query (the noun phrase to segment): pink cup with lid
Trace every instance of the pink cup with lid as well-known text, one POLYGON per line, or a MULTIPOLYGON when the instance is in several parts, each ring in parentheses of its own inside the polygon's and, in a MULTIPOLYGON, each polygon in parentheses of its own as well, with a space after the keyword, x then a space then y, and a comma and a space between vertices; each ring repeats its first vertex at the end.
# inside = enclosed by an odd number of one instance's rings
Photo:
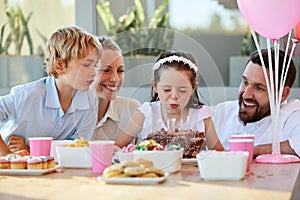
POLYGON ((248 151, 249 153, 248 159, 247 162, 247 171, 248 173, 251 169, 251 163, 253 158, 254 140, 252 139, 229 139, 228 142, 230 151, 248 151))
POLYGON ((254 140, 255 135, 251 134, 235 134, 231 136, 233 140, 234 139, 253 139, 254 140))
POLYGON ((29 140, 30 154, 32 156, 50 156, 52 140, 52 137, 32 137, 27 139, 29 140))
POLYGON ((94 173, 98 173, 102 174, 105 168, 111 165, 112 163, 112 159, 114 148, 114 141, 106 141, 96 140, 94 141, 89 141, 89 145, 92 159, 92 172, 94 173))

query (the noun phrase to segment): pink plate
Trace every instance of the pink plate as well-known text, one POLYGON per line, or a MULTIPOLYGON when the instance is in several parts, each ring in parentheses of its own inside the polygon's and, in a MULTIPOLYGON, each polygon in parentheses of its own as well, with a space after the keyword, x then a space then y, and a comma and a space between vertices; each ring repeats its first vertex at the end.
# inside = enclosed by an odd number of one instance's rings
POLYGON ((289 163, 300 162, 300 160, 297 156, 286 154, 264 154, 257 156, 255 161, 257 162, 255 163, 281 163, 279 164, 289 163))

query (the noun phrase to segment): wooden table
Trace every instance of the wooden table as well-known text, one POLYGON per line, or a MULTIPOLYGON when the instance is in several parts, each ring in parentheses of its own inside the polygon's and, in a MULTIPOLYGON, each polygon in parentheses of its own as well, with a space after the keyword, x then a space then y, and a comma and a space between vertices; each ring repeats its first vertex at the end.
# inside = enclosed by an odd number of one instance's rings
MULTIPOLYGON (((290 199, 293 189, 300 167, 300 163, 288 164, 252 164, 252 172, 243 179, 239 181, 205 181, 201 179, 198 168, 193 165, 183 165, 180 171, 169 176, 165 182, 155 185, 110 185, 96 179, 98 175, 92 174, 91 169, 63 169, 60 171, 40 176, 0 176, 0 199, 20 199, 24 200, 35 199, 70 199, 74 200, 79 199, 134 199, 141 199, 145 200, 150 199, 219 199, 273 199, 290 199)), ((223 166, 219 166, 221 171, 223 166)))

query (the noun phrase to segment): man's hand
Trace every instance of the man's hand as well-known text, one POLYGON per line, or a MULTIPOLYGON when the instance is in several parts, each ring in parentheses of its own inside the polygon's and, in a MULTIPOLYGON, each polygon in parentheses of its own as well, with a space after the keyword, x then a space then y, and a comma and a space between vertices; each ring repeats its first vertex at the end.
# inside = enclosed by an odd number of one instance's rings
MULTIPOLYGON (((272 152, 272 144, 265 144, 263 145, 259 145, 254 147, 254 151, 253 156, 256 157, 259 155, 264 154, 271 154, 272 152)), ((296 152, 292 149, 289 143, 289 141, 283 141, 285 142, 280 142, 280 148, 281 154, 288 154, 295 155, 299 157, 296 152)))
POLYGON ((12 135, 11 137, 10 135, 7 146, 9 147, 11 151, 15 153, 15 152, 23 150, 27 150, 25 151, 29 152, 29 148, 27 146, 24 138, 20 136, 14 135, 12 135))

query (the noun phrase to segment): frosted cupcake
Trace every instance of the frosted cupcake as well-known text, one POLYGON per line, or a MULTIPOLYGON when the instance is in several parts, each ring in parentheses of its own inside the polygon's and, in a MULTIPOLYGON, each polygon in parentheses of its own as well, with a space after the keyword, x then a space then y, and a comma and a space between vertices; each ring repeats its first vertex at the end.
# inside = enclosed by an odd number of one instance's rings
POLYGON ((41 170, 42 168, 42 160, 38 157, 34 157, 27 159, 27 169, 32 170, 41 170))
POLYGON ((47 164, 48 160, 46 156, 40 156, 40 158, 42 161, 42 169, 47 169, 47 164))
POLYGON ((0 159, 0 169, 10 169, 10 161, 8 160, 9 159, 4 156, 1 156, 0 159))
POLYGON ((50 168, 54 168, 55 166, 55 162, 54 157, 50 156, 46 156, 47 160, 47 168, 49 169, 50 168))
POLYGON ((13 169, 26 169, 27 165, 27 162, 25 158, 19 157, 18 158, 14 158, 10 160, 10 168, 13 169))

